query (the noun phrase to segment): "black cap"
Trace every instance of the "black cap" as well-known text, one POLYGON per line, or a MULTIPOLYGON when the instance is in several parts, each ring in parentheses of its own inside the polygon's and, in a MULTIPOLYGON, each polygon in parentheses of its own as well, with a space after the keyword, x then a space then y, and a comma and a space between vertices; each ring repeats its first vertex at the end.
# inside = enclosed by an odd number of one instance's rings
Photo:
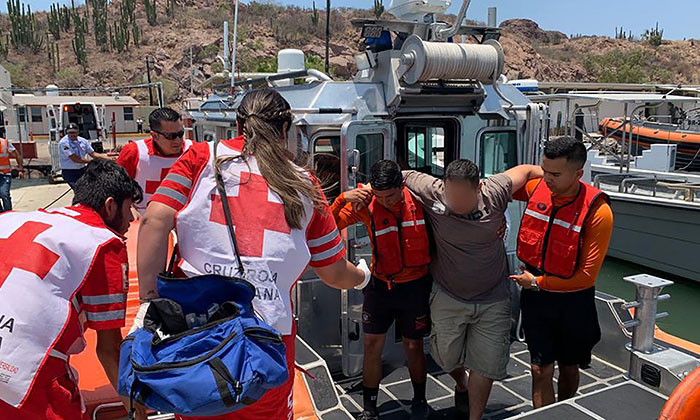
POLYGON ((66 130, 68 131, 71 130, 79 130, 79 128, 77 124, 75 123, 69 123, 66 130))

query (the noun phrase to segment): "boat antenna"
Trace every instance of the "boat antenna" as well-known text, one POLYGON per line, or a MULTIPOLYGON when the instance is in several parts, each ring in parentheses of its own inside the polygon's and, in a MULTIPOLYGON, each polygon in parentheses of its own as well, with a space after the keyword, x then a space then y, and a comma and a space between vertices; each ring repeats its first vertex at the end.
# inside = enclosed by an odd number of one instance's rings
POLYGON ((232 48, 231 71, 231 91, 232 95, 235 84, 236 65, 236 61, 237 39, 237 27, 239 8, 239 1, 235 0, 234 22, 233 27, 233 43, 232 48))
POLYGON ((330 75, 329 49, 330 35, 330 28, 331 0, 326 0, 326 18, 325 41, 325 73, 330 75))

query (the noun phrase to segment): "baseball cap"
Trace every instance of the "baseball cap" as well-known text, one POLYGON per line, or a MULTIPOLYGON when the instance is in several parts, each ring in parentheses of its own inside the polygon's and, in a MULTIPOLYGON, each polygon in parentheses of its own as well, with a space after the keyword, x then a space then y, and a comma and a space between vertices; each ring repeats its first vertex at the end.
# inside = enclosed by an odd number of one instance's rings
POLYGON ((78 130, 79 132, 79 128, 77 124, 75 123, 69 123, 66 130, 68 131, 73 130, 78 130))

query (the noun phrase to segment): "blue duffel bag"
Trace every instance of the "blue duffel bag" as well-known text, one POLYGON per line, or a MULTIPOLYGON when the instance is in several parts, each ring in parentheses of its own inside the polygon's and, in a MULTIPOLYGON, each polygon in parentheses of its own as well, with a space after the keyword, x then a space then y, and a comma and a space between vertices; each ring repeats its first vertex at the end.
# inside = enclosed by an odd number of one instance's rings
POLYGON ((151 302, 144 320, 144 327, 135 331, 125 338, 121 346, 118 393, 159 412, 198 416, 211 416, 229 413, 251 404, 260 399, 267 390, 280 386, 288 379, 288 372, 284 345, 279 333, 255 315, 252 305, 255 289, 248 281, 217 275, 209 275, 180 279, 160 275, 157 282, 160 298, 151 302))

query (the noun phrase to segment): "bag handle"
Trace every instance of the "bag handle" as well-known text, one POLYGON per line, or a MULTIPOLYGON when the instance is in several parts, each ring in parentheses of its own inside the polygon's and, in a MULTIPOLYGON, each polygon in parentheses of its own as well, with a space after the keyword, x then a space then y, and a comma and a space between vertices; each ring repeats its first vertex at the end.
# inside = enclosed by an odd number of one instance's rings
POLYGON ((233 225, 228 197, 226 193, 223 176, 219 170, 217 163, 217 151, 219 143, 219 139, 214 142, 213 160, 217 189, 218 189, 229 234, 232 242, 233 248, 238 264, 238 271, 239 275, 244 276, 245 271, 238 246, 233 225))

